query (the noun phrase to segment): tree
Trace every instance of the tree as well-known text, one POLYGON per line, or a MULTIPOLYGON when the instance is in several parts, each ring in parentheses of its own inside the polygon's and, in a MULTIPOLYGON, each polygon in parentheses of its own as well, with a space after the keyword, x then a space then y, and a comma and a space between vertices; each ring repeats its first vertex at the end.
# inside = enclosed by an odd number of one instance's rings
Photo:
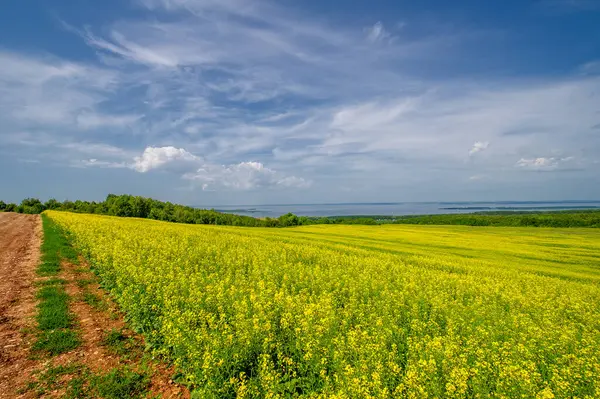
POLYGON ((19 212, 29 214, 38 214, 44 211, 44 206, 39 199, 35 198, 25 198, 21 203, 19 207, 19 212))
POLYGON ((148 218, 150 211, 150 205, 148 200, 139 196, 134 197, 130 197, 130 201, 133 214, 134 217, 143 218, 148 218))
POLYGON ((62 204, 55 199, 53 198, 52 198, 47 201, 44 204, 45 209, 53 210, 56 209, 60 209, 62 205, 62 204))
POLYGON ((0 200, 0 211, 4 211, 6 208, 7 204, 3 201, 0 200))
POLYGON ((160 220, 164 220, 164 212, 161 208, 155 207, 153 208, 152 208, 148 216, 149 219, 160 220))
POLYGON ((307 225, 311 224, 311 219, 305 216, 301 216, 300 218, 299 216, 299 220, 298 224, 301 225, 307 225))
POLYGON ((284 215, 281 215, 278 219, 281 227, 293 226, 297 226, 299 223, 299 218, 295 215, 292 213, 288 213, 284 215))
POLYGON ((62 210, 67 210, 65 211, 73 210, 74 208, 74 204, 72 201, 66 200, 62 203, 62 204, 60 208, 62 210))
POLYGON ((130 196, 126 195, 120 196, 115 196, 109 201, 107 197, 107 202, 109 202, 108 209, 108 213, 113 216, 130 217, 134 216, 132 207, 130 201, 130 196))

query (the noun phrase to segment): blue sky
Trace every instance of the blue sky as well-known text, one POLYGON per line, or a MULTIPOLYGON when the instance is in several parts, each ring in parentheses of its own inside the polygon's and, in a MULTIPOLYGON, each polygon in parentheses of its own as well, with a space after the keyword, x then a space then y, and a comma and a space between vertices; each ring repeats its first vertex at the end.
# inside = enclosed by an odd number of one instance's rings
POLYGON ((473 1, 328 1, 179 0, 41 1, 4 2, 0 14, 0 169, 4 171, 0 197, 13 202, 25 197, 100 200, 110 193, 128 193, 195 205, 334 202, 600 199, 600 0, 473 1))

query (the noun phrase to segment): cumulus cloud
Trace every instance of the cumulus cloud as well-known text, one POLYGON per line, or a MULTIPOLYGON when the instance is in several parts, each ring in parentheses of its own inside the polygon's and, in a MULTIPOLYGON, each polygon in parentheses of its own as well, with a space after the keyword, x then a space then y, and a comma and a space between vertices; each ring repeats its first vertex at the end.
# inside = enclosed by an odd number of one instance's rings
POLYGON ((574 157, 557 158, 555 157, 539 157, 537 158, 522 158, 517 162, 515 166, 526 170, 545 171, 552 171, 557 170, 563 168, 568 165, 573 161, 574 161, 574 157))
POLYGON ((205 164, 193 173, 186 173, 183 178, 201 183, 203 190, 213 189, 219 187, 236 190, 250 190, 260 188, 272 188, 276 187, 289 188, 306 188, 310 186, 311 182, 299 177, 286 175, 264 166, 262 163, 251 161, 228 165, 219 165, 205 164))
POLYGON ((144 173, 175 161, 196 161, 200 159, 198 157, 181 148, 176 148, 172 146, 168 146, 164 147, 147 147, 141 156, 136 156, 132 165, 131 163, 131 168, 141 173, 144 173))
POLYGON ((471 156, 479 152, 483 151, 487 149, 489 145, 489 142, 486 142, 476 141, 473 146, 469 152, 470 157, 471 156))
MULTIPOLYGON (((181 168, 182 178, 190 181, 197 182, 203 191, 215 191, 219 189, 239 190, 241 191, 262 188, 309 188, 313 182, 303 178, 279 172, 265 166, 260 162, 252 161, 226 165, 215 164, 208 162, 184 149, 171 146, 155 147, 150 146, 145 149, 141 155, 127 159, 121 156, 121 160, 101 160, 93 158, 71 162, 72 167, 127 168, 140 173, 145 173, 151 170, 163 167, 168 164, 178 163, 181 168)), ((114 155, 115 151, 110 151, 109 154, 114 155)))
POLYGON ((168 164, 179 162, 185 164, 191 164, 195 166, 200 162, 201 158, 189 152, 182 148, 177 148, 172 146, 158 147, 149 146, 145 148, 142 154, 138 156, 134 156, 134 152, 111 146, 89 143, 69 143, 60 145, 61 148, 66 148, 75 151, 80 154, 84 154, 102 157, 104 159, 92 158, 71 162, 71 166, 76 167, 126 168, 134 170, 140 173, 145 173, 151 170, 163 167, 168 164))

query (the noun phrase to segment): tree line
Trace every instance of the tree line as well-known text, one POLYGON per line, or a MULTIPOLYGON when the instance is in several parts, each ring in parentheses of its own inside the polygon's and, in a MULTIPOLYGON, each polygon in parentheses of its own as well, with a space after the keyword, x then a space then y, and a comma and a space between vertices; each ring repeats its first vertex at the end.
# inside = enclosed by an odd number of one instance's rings
POLYGON ((482 213, 476 214, 452 214, 430 215, 406 216, 394 219, 391 223, 400 224, 450 225, 485 226, 522 227, 589 227, 600 228, 600 210, 579 210, 577 211, 554 211, 521 213, 509 212, 503 213, 499 212, 495 212, 487 214, 482 213))
POLYGON ((66 200, 62 202, 53 199, 43 202, 36 198, 26 198, 19 204, 0 202, 0 211, 30 214, 39 214, 46 210, 54 210, 125 217, 145 218, 164 221, 191 224, 204 224, 238 226, 255 227, 283 227, 314 224, 377 224, 374 219, 366 218, 339 218, 298 216, 292 213, 288 213, 277 218, 256 218, 248 216, 219 212, 213 209, 202 209, 160 201, 139 196, 109 194, 105 200, 100 202, 78 200, 74 201, 66 200))
POLYGON ((458 225, 477 226, 549 227, 591 227, 600 228, 600 210, 554 211, 520 213, 516 212, 491 212, 472 214, 455 214, 400 216, 344 216, 316 217, 298 216, 292 213, 288 213, 277 218, 261 218, 220 212, 213 209, 202 209, 160 201, 138 196, 109 194, 105 200, 100 202, 72 201, 67 200, 62 202, 53 199, 43 202, 35 198, 26 198, 19 204, 0 202, 0 211, 39 214, 46 210, 55 210, 126 217, 146 218, 157 220, 190 224, 203 224, 257 227, 283 227, 319 224, 354 224, 365 225, 398 224, 458 225))

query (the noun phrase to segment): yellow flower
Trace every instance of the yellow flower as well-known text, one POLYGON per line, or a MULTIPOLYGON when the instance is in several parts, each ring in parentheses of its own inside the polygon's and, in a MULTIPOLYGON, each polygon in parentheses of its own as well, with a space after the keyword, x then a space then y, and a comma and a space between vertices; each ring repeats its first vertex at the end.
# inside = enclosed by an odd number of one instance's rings
POLYGON ((154 221, 48 211, 46 216, 70 233, 75 246, 84 254, 134 328, 142 330, 156 352, 169 357, 202 397, 275 398, 294 397, 317 398, 539 398, 600 398, 600 274, 598 267, 600 229, 552 229, 390 225, 382 226, 321 225, 284 229, 183 225, 154 221))

